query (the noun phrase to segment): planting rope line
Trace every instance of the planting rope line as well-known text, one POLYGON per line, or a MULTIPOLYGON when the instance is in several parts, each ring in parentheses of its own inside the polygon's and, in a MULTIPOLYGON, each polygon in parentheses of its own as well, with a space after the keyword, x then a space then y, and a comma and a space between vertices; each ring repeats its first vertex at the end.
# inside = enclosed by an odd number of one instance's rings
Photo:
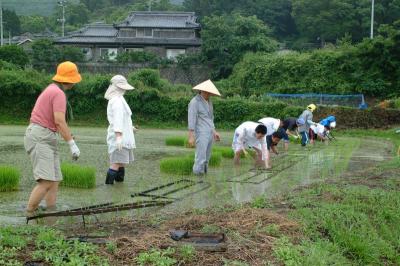
POLYGON ((187 179, 182 179, 174 182, 168 183, 167 184, 155 187, 141 192, 131 194, 131 197, 143 196, 138 194, 148 194, 149 192, 153 192, 159 190, 184 182, 194 182, 194 181, 187 179))
POLYGON ((132 194, 131 197, 149 197, 155 199, 166 199, 173 200, 178 201, 176 200, 181 200, 186 197, 208 189, 210 186, 210 184, 206 182, 200 181, 196 182, 191 180, 183 179, 178 181, 166 184, 166 185, 159 186, 145 191, 132 194), (203 184, 207 185, 203 188, 199 190, 189 193, 185 194, 185 196, 179 198, 167 197, 167 196, 194 186, 198 184, 203 184), (189 183, 181 187, 167 191, 160 195, 149 194, 149 192, 153 192, 158 191, 176 184, 183 183, 181 182, 185 182, 189 183))
POLYGON ((27 225, 31 219, 32 220, 41 218, 50 217, 74 216, 82 216, 85 225, 84 215, 90 215, 104 213, 114 212, 134 209, 138 209, 152 207, 162 207, 172 203, 174 201, 144 201, 142 202, 130 203, 117 205, 113 204, 109 205, 110 204, 104 204, 104 206, 97 207, 91 206, 92 208, 85 207, 80 209, 67 210, 58 212, 45 213, 39 214, 35 216, 27 217, 27 225))

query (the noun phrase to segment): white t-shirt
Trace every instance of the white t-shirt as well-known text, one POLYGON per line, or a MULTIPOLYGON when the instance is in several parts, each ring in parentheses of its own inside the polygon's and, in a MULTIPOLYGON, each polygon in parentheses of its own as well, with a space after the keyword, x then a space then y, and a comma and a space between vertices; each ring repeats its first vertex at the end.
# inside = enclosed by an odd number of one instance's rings
POLYGON ((321 124, 318 123, 317 125, 311 125, 310 127, 313 131, 315 134, 320 135, 324 135, 325 133, 325 127, 321 124))
POLYGON ((270 118, 272 117, 268 117, 261 119, 257 122, 261 123, 267 127, 267 136, 269 136, 271 135, 279 129, 280 123, 281 122, 280 119, 270 118))
POLYGON ((243 123, 235 130, 235 132, 233 140, 232 147, 235 152, 240 150, 244 148, 253 147, 258 149, 262 151, 263 155, 263 159, 265 159, 267 155, 268 150, 267 147, 266 138, 264 137, 260 139, 257 139, 255 130, 259 124, 260 123, 250 122, 252 121, 248 121, 243 123))

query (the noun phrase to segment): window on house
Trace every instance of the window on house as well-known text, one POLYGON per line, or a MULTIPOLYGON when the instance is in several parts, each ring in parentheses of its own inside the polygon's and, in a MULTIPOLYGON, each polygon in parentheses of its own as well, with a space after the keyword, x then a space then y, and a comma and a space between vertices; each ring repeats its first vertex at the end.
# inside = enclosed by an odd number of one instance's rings
POLYGON ((144 50, 144 48, 139 47, 136 47, 132 48, 125 48, 125 51, 128 52, 143 52, 144 50))
POLYGON ((136 37, 136 29, 121 29, 119 32, 119 37, 132 38, 136 37))
POLYGON ((83 47, 85 48, 81 48, 81 50, 84 55, 86 60, 88 60, 92 59, 93 55, 92 53, 92 49, 88 47, 83 47))
POLYGON ((139 28, 141 29, 136 29, 136 37, 148 38, 153 37, 153 29, 145 28, 139 28))
POLYGON ((100 48, 100 55, 102 59, 107 59, 113 61, 115 61, 117 57, 118 53, 118 48, 100 48))
POLYGON ((158 29, 160 30, 155 30, 153 35, 155 39, 156 38, 168 38, 183 39, 187 39, 194 38, 195 36, 194 31, 186 30, 176 30, 158 29))
POLYGON ((175 61, 178 56, 181 55, 185 54, 186 52, 186 50, 184 49, 167 49, 167 58, 175 61))

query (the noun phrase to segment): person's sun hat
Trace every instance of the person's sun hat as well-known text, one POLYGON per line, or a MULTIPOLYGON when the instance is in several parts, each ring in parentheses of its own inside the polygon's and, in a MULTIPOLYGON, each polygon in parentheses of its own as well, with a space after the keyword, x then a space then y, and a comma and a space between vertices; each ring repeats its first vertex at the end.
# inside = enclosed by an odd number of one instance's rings
POLYGON ((199 84, 194 87, 193 86, 193 90, 204 91, 217 96, 221 96, 220 92, 218 90, 211 80, 207 80, 199 84))
POLYGON ((72 84, 79 83, 82 79, 80 73, 79 75, 78 67, 73 63, 69 61, 65 61, 67 62, 60 63, 57 68, 57 72, 55 76, 51 79, 54 81, 62 83, 68 83, 72 84))
POLYGON ((134 88, 134 87, 130 85, 125 77, 121 75, 116 75, 112 77, 111 81, 111 85, 113 85, 117 87, 118 88, 125 90, 133 90, 134 88))
POLYGON ((311 104, 307 106, 307 109, 311 111, 312 112, 314 112, 317 108, 318 107, 314 104, 311 104))
POLYGON ((335 128, 336 126, 336 121, 332 122, 331 121, 330 126, 331 128, 335 128))

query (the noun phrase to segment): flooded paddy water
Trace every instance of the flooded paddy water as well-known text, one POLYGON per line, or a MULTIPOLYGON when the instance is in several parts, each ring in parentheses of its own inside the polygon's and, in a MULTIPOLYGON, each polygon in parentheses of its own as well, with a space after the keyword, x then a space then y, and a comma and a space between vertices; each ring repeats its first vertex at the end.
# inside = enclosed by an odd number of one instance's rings
MULTIPOLYGON (((288 193, 297 187, 309 184, 322 179, 337 178, 345 172, 366 168, 386 159, 391 149, 391 144, 376 139, 342 138, 327 145, 320 143, 303 148, 298 144, 290 144, 289 153, 273 157, 272 162, 273 168, 269 171, 254 171, 252 160, 244 160, 240 168, 233 167, 232 159, 223 159, 220 167, 210 169, 209 174, 205 177, 167 175, 160 173, 159 162, 162 158, 192 153, 193 150, 182 147, 165 146, 165 138, 169 136, 182 136, 187 134, 185 130, 149 129, 140 130, 136 136, 135 162, 127 167, 125 182, 109 186, 104 185, 105 175, 108 168, 108 156, 105 140, 107 128, 74 128, 73 132, 81 152, 80 160, 74 163, 84 166, 95 166, 97 173, 96 189, 77 189, 61 187, 58 198, 57 209, 63 210, 110 202, 119 204, 152 199, 157 200, 173 199, 174 203, 156 210, 180 213, 195 208, 203 208, 211 206, 248 202, 260 195, 271 197, 288 193)), ((22 173, 19 191, 0 193, 0 224, 25 224, 24 210, 30 193, 35 183, 32 177, 32 171, 29 159, 23 148, 23 138, 25 127, 19 126, 0 126, 0 163, 17 167, 22 173)), ((107 218, 124 215, 133 216, 156 209, 150 208, 137 211, 129 211, 99 215, 99 217, 107 218)), ((62 162, 72 162, 69 149, 65 143, 61 142, 60 146, 62 162)), ((219 145, 230 146, 233 132, 221 132, 222 141, 219 145)), ((67 222, 69 218, 60 218, 67 222)))

